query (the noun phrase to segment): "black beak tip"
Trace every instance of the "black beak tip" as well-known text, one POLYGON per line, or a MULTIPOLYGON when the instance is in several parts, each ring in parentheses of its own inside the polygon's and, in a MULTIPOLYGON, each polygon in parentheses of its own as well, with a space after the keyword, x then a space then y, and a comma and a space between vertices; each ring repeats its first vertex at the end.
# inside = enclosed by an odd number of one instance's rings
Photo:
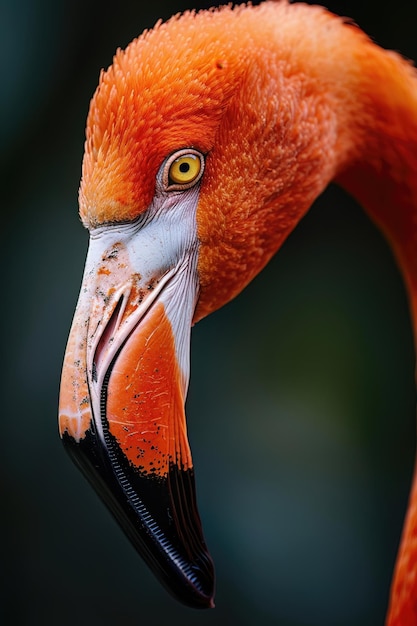
POLYGON ((183 604, 191 608, 198 609, 210 609, 215 607, 214 599, 215 593, 215 579, 214 566, 210 554, 206 551, 197 558, 199 562, 204 561, 204 567, 202 568, 194 562, 192 565, 186 564, 188 571, 192 570, 191 574, 187 572, 187 580, 184 579, 183 572, 178 570, 171 575, 168 582, 167 589, 175 598, 183 604))
POLYGON ((90 429, 79 443, 65 432, 62 442, 70 456, 104 501, 136 549, 163 585, 172 596, 186 606, 197 609, 214 608, 215 575, 213 562, 205 543, 196 501, 194 474, 193 470, 182 470, 172 464, 167 477, 161 479, 138 472, 126 459, 114 439, 109 436, 104 444, 90 429))

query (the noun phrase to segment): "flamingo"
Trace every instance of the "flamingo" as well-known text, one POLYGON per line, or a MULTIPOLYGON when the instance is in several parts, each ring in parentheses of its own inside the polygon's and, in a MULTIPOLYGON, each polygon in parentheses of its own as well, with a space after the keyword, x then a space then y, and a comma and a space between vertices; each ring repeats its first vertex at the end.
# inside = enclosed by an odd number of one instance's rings
MULTIPOLYGON (((358 27, 319 7, 268 0, 257 7, 246 5, 179 14, 135 39, 124 51, 118 50, 109 69, 103 72, 89 110, 79 199, 80 217, 91 235, 82 285, 64 359, 60 394, 59 431, 66 449, 103 499, 139 553, 172 595, 189 607, 214 607, 214 566, 205 542, 196 502, 193 460, 188 442, 184 406, 188 385, 191 326, 235 297, 267 263, 330 181, 336 181, 358 200, 388 240, 402 272, 408 294, 415 335, 417 328, 417 72, 399 54, 379 48, 358 27)), ((390 594, 386 625, 393 626, 417 625, 417 484, 414 480, 390 594)))

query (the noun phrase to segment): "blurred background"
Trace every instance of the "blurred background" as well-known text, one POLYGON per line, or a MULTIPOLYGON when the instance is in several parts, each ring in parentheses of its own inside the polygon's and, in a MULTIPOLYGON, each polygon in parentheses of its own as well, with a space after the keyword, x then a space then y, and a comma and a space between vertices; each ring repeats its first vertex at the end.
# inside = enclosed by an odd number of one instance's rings
MULTIPOLYGON (((186 0, 120 1, 112 4, 89 0, 4 0, 0 16, 0 48, 3 61, 0 126, 3 252, 3 404, 0 446, 2 570, 0 621, 4 625, 63 626, 203 625, 366 626, 382 624, 391 575, 405 511, 414 458, 415 422, 414 353, 405 290, 387 245, 359 207, 340 188, 329 187, 265 271, 236 300, 201 323, 193 330, 191 387, 186 409, 196 470, 199 501, 206 537, 217 567, 217 609, 200 613, 180 606, 159 586, 61 447, 56 422, 60 369, 83 270, 88 237, 77 217, 77 195, 88 104, 97 83, 100 68, 108 66, 117 47, 122 47, 161 17, 189 8, 209 7, 209 3, 186 0)), ((379 43, 417 60, 416 7, 405 0, 390 3, 373 0, 331 0, 326 5, 335 12, 352 18, 379 43)))

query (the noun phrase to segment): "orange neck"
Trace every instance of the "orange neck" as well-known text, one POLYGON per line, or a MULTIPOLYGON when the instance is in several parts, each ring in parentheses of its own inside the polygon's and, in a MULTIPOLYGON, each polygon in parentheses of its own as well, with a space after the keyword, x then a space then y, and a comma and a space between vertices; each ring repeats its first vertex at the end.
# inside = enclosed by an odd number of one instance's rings
POLYGON ((372 46, 364 48, 364 55, 361 61, 361 81, 354 94, 359 103, 359 110, 355 110, 352 131, 355 151, 337 179, 361 204, 384 233, 392 248, 404 275, 412 308, 414 331, 417 339, 417 73, 397 55, 372 46))
MULTIPOLYGON (((409 297, 415 338, 417 339, 417 74, 397 56, 372 46, 365 49, 361 60, 361 81, 355 94, 360 104, 360 111, 356 111, 353 122, 354 138, 357 150, 337 178, 338 182, 356 197, 388 239, 403 273, 409 297)), ((392 585, 387 626, 412 626, 417 624, 417 476, 416 472, 410 497, 410 501, 392 585)))

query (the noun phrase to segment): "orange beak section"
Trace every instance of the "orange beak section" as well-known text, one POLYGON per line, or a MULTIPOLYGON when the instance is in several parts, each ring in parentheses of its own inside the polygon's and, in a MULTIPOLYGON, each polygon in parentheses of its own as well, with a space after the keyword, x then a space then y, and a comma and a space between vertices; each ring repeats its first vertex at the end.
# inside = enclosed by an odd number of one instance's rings
POLYGON ((109 377, 107 387, 107 415, 108 429, 130 464, 140 472, 162 478, 168 476, 170 464, 174 464, 186 471, 192 469, 191 453, 189 448, 185 423, 183 387, 182 378, 176 358, 175 342, 171 325, 166 315, 164 305, 160 302, 153 306, 150 313, 145 318, 139 330, 117 357, 109 377))
POLYGON ((214 568, 204 540, 196 502, 193 465, 187 435, 184 406, 188 380, 188 349, 191 321, 197 293, 193 259, 187 258, 173 268, 163 268, 159 276, 142 276, 136 269, 137 261, 121 241, 108 246, 92 246, 87 259, 83 285, 68 343, 62 375, 59 424, 61 437, 70 455, 106 503, 138 551, 160 580, 175 597, 189 606, 202 608, 214 606, 214 568))

